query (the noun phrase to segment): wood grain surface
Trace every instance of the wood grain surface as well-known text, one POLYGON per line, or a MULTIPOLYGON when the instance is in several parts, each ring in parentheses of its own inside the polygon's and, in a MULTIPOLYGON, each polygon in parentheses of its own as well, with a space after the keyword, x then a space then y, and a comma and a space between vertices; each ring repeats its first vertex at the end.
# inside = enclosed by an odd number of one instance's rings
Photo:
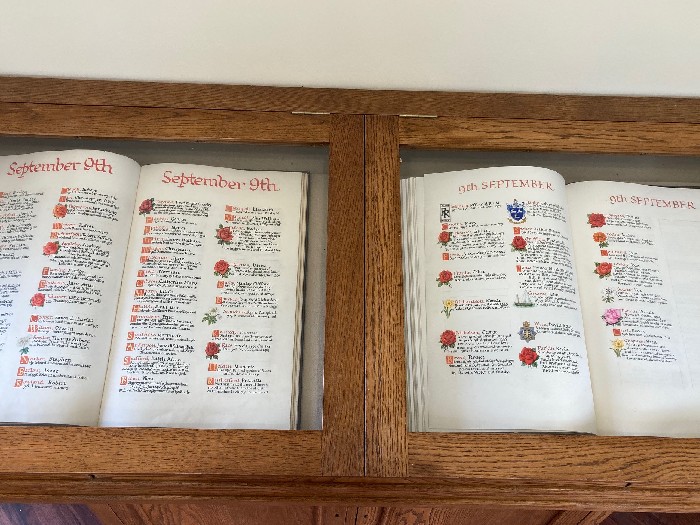
MULTIPOLYGON (((240 475, 265 473, 269 475, 320 475, 321 432, 213 431, 195 431, 171 429, 124 429, 5 427, 0 432, 5 438, 0 448, 7 447, 13 461, 5 463, 6 472, 56 472, 65 474, 118 472, 123 473, 233 473, 240 475)), ((148 139, 299 144, 328 143, 330 128, 328 116, 178 109, 115 107, 89 107, 70 105, 0 104, 0 134, 12 136, 40 136, 148 139)), ((354 431, 363 438, 363 418, 360 414, 361 425, 354 431)), ((359 198, 359 220, 362 221, 362 194, 359 198)), ((364 272, 362 260, 355 262, 360 272, 364 272)), ((338 446, 328 452, 344 451, 338 446)), ((360 468, 364 467, 360 448, 360 468)), ((337 282, 341 285, 346 281, 341 277, 337 282)), ((362 386, 359 392, 362 407, 362 386)), ((335 412, 343 412, 338 405, 335 412)), ((362 149, 362 136, 358 145, 362 149)), ((363 235, 360 227, 357 236, 363 235)))
POLYGON ((216 109, 254 111, 299 111, 356 114, 395 115, 424 115, 490 118, 528 118, 562 120, 573 120, 675 122, 700 122, 700 98, 686 98, 554 95, 534 94, 377 90, 250 86, 144 82, 5 77, 0 79, 0 101, 38 103, 216 109))
POLYGON ((8 501, 75 503, 119 502, 141 504, 158 501, 172 503, 222 503, 253 502, 275 504, 286 503, 343 506, 415 506, 430 507, 459 505, 501 507, 526 507, 530 509, 623 511, 636 512, 700 512, 700 493, 695 486, 679 484, 624 484, 585 482, 531 481, 508 479, 495 481, 474 479, 404 478, 358 478, 245 476, 233 477, 206 475, 142 475, 138 476, 114 475, 55 476, 44 475, 0 475, 0 500, 8 501))
POLYGON ((609 482, 622 485, 642 482, 691 485, 700 488, 700 441, 695 439, 639 437, 608 437, 584 435, 532 434, 510 433, 502 434, 490 433, 410 433, 409 438, 410 476, 464 477, 496 480, 507 479, 560 481, 564 482, 579 481, 609 482))
POLYGON ((175 141, 295 144, 323 144, 329 141, 328 115, 298 115, 278 113, 219 111, 188 109, 61 105, 0 103, 0 135, 20 137, 73 137, 175 141))
POLYGON ((620 513, 576 511, 549 511, 507 508, 463 507, 342 507, 321 506, 238 504, 168 504, 164 503, 138 504, 113 503, 109 504, 75 505, 30 504, 0 504, 0 524, 7 525, 222 525, 231 525, 600 525, 687 525, 699 523, 700 516, 696 514, 620 513))
POLYGON ((700 124, 676 123, 577 121, 520 119, 483 119, 442 117, 437 119, 400 118, 400 142, 402 146, 418 148, 514 151, 554 151, 559 152, 700 155, 700 124))
POLYGON ((514 509, 498 509, 477 507, 360 507, 358 515, 357 525, 387 525, 391 524, 414 525, 551 525, 552 518, 560 514, 558 511, 514 509))
POLYGON ((89 509, 101 525, 124 525, 124 523, 110 505, 106 503, 97 503, 88 506, 89 509))
POLYGON ((364 474, 364 359, 364 130, 364 118, 360 116, 336 116, 331 117, 329 173, 328 243, 326 281, 326 314, 324 360, 324 417, 322 441, 322 474, 334 476, 360 476, 364 474))
POLYGON ((700 521, 700 515, 696 514, 650 513, 614 513, 601 523, 604 525, 697 525, 700 521))
POLYGON ((281 525, 285 524, 294 525, 315 525, 318 521, 319 508, 310 506, 278 505, 233 505, 211 504, 187 505, 172 505, 155 503, 138 505, 128 504, 111 504, 110 508, 123 525, 281 525))
POLYGON ((366 121, 366 227, 365 231, 366 275, 366 415, 366 471, 368 476, 405 476, 408 472, 406 436, 406 388, 403 325, 404 312, 403 305, 400 216, 398 129, 398 117, 369 116, 366 121))
POLYGON ((488 524, 491 518, 479 511, 441 505, 496 505, 503 524, 523 505, 539 516, 551 525, 591 525, 611 511, 700 511, 700 440, 511 434, 407 434, 399 196, 399 147, 685 155, 700 155, 700 100, 678 99, 345 90, 4 78, 0 82, 0 137, 70 137, 275 144, 330 144, 329 225, 324 430, 299 432, 49 427, 0 427, 0 500, 12 501, 91 502, 108 525, 138 519, 187 524, 211 515, 220 523, 235 518, 317 523, 469 523, 472 518, 488 524), (193 501, 291 503, 304 506, 238 510, 187 508, 193 501), (397 117, 406 114, 437 115, 441 118, 397 117), (335 113, 331 115, 292 114, 291 111, 335 113), (186 506, 170 509, 169 502, 186 506))
POLYGON ((319 475, 321 470, 320 448, 321 431, 219 430, 144 428, 40 427, 0 427, 0 457, 7 458, 0 463, 0 474, 13 475, 18 473, 39 474, 178 474, 295 475, 319 475))
POLYGON ((549 525, 598 525, 604 521, 610 516, 611 512, 605 511, 593 511, 589 512, 585 511, 561 511, 546 524, 549 525))

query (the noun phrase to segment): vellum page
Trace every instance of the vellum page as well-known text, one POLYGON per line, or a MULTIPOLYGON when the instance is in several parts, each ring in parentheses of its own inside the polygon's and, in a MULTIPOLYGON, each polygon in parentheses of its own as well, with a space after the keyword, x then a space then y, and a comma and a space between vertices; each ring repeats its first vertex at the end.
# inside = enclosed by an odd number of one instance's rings
POLYGON ((139 174, 139 165, 123 156, 93 151, 59 151, 0 158, 0 172, 4 175, 0 204, 0 334, 0 421, 15 422, 93 425, 97 423, 110 343, 139 174))
POLYGON ((504 167, 425 176, 425 252, 427 340, 430 430, 505 430, 594 431, 593 405, 564 195, 563 178, 548 170, 526 167, 504 167))
POLYGON ((599 431, 604 434, 620 435, 700 436, 700 333, 697 328, 700 317, 700 277, 696 239, 700 236, 700 193, 692 190, 651 187, 633 184, 605 182, 585 182, 569 185, 568 190, 572 227, 576 244, 576 256, 599 431))
POLYGON ((142 169, 120 304, 100 423, 110 426, 170 426, 198 428, 290 428, 294 350, 297 343, 296 321, 302 194, 305 175, 298 173, 247 172, 192 165, 150 165, 142 169))

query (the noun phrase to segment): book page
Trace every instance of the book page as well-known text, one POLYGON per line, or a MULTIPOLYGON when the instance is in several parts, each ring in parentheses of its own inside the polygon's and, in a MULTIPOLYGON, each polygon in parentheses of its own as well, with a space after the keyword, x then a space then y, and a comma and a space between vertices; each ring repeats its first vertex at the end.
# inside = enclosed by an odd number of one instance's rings
POLYGON ((700 333, 697 329, 700 316, 700 274, 698 270, 698 251, 695 241, 700 235, 700 193, 695 190, 662 188, 611 182, 583 182, 570 185, 568 191, 577 262, 599 431, 605 434, 676 436, 700 436, 700 333))
POLYGON ((158 426, 204 428, 290 428, 290 414, 294 408, 295 361, 294 350, 299 344, 298 297, 303 259, 305 175, 300 173, 248 172, 202 166, 161 164, 143 167, 141 176, 110 365, 100 424, 111 426, 158 426))
POLYGON ((594 431, 593 406, 562 178, 549 170, 525 167, 483 169, 425 176, 425 251, 429 426, 430 430, 509 430, 594 431))
POLYGON ((15 422, 93 425, 97 422, 116 308, 140 168, 135 162, 119 155, 92 151, 58 151, 0 158, 0 173, 4 175, 0 206, 0 422, 15 422))

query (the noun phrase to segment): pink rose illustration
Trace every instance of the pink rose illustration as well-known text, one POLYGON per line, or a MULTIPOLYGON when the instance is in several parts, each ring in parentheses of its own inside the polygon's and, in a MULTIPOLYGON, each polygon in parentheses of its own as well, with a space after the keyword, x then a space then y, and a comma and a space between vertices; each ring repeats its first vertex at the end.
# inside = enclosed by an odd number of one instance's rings
POLYGON ((623 318, 622 309, 605 309, 603 316, 601 316, 607 326, 618 326, 623 318))

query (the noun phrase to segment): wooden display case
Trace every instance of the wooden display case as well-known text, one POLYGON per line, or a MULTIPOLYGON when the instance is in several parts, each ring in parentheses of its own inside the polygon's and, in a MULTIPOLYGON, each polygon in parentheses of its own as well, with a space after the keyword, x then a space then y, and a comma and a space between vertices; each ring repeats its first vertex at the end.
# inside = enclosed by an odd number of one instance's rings
MULTIPOLYGON (((438 504, 454 501, 568 508, 648 509, 687 510, 697 508, 700 476, 700 440, 645 437, 609 437, 521 433, 407 433, 406 421, 405 365, 401 360, 403 315, 399 308, 373 316, 382 304, 402 304, 400 244, 397 240, 384 247, 367 243, 367 293, 367 475, 401 478, 410 483, 416 499, 438 504)), ((632 99, 609 97, 564 97, 525 95, 454 95, 454 105, 430 107, 430 112, 444 111, 445 117, 371 116, 367 119, 366 189, 368 201, 380 204, 368 208, 366 238, 398 239, 400 224, 399 204, 400 148, 434 150, 566 152, 592 154, 674 155, 690 157, 700 154, 700 127, 697 123, 699 100, 632 99)), ((700 185, 700 162, 694 162, 694 171, 687 182, 700 185)))
POLYGON ((21 427, 0 427, 0 498, 11 500, 177 499, 278 500, 310 503, 443 505, 447 503, 532 506, 544 508, 689 511, 700 509, 700 439, 629 438, 542 434, 411 433, 407 432, 399 186, 401 149, 566 152, 587 154, 669 155, 691 158, 700 156, 700 99, 675 99, 343 90, 0 78, 0 135, 16 137, 80 137, 142 140, 305 145, 327 144, 329 149, 328 238, 323 425, 321 430, 283 432, 21 427))
MULTIPOLYGON (((22 138, 88 139, 93 140, 122 139, 181 143, 186 150, 192 143, 247 144, 270 145, 280 157, 279 146, 324 146, 328 154, 328 189, 326 270, 323 419, 322 429, 293 431, 96 428, 28 426, 0 426, 0 497, 10 500, 171 497, 176 498, 301 498, 324 476, 361 476, 364 472, 364 343, 363 339, 364 309, 362 293, 353 292, 363 281, 363 117, 221 109, 197 86, 186 87, 184 92, 175 86, 69 82, 7 78, 0 81, 0 136, 22 138), (140 96, 150 96, 150 101, 139 100, 140 96)), ((307 281, 317 279, 317 275, 306 275, 307 281)))

